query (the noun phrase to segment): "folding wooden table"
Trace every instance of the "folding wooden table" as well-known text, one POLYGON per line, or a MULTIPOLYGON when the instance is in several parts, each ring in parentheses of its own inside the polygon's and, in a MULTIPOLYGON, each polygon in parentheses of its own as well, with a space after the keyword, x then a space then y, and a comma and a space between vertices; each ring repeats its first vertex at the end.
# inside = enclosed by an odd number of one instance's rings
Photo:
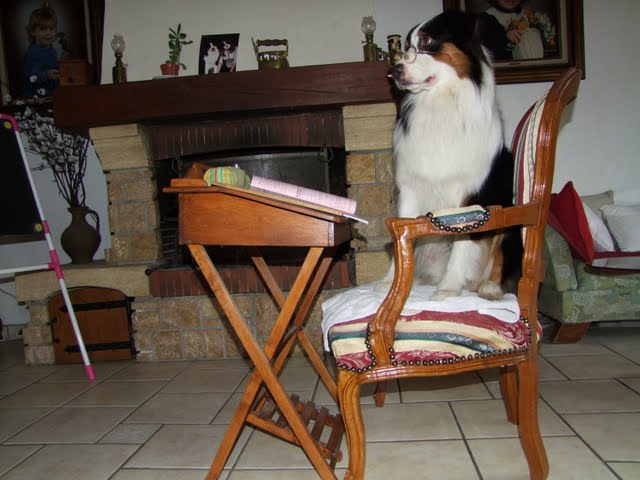
POLYGON ((298 341, 333 398, 337 401, 336 384, 303 329, 303 324, 327 273, 338 245, 350 239, 350 220, 330 209, 317 208, 309 204, 247 189, 221 185, 207 186, 201 176, 195 178, 174 179, 165 192, 179 194, 179 242, 188 246, 197 264, 253 363, 255 369, 238 408, 222 441, 206 478, 212 480, 220 475, 245 423, 255 426, 283 440, 301 446, 322 479, 336 479, 333 469, 342 456, 340 445, 344 430, 340 415, 331 415, 325 407, 318 408, 311 402, 301 402, 296 395, 288 396, 278 377, 291 350, 298 341), (222 280, 203 245, 243 246, 248 248, 254 265, 277 304, 280 311, 266 344, 261 348, 222 280), (285 297, 258 248, 267 247, 308 247, 308 252, 289 294, 285 297))

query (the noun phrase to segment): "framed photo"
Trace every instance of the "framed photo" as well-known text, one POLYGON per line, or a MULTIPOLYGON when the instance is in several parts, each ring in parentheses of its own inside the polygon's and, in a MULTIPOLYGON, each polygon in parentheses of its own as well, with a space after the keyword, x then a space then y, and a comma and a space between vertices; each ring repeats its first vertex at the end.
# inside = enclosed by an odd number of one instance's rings
POLYGON ((583 0, 522 0, 518 2, 501 0, 443 0, 444 9, 455 9, 481 15, 481 29, 484 44, 493 53, 497 84, 540 82, 545 81, 555 81, 567 67, 574 66, 582 70, 582 78, 585 78, 583 9, 583 0), (520 3, 517 7, 513 8, 513 3, 520 3))
POLYGON ((47 73, 52 69, 49 64, 55 59, 59 62, 66 60, 81 60, 93 65, 89 83, 94 83, 99 76, 100 61, 102 52, 102 35, 104 12, 104 0, 1 0, 0 5, 0 73, 2 100, 2 105, 8 105, 17 100, 32 98, 37 91, 38 96, 47 98, 58 85, 56 73, 47 73), (35 37, 35 24, 44 31, 43 25, 52 28, 51 37, 35 37), (40 10, 47 7, 51 10, 40 10))
POLYGON ((215 74, 236 71, 237 60, 239 41, 239 33, 232 34, 203 35, 201 38, 198 61, 198 74, 215 74))

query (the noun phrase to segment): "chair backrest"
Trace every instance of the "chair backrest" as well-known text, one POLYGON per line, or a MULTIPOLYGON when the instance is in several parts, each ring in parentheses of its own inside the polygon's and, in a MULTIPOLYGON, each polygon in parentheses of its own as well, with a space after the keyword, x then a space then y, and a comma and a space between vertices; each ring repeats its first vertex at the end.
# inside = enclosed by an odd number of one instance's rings
POLYGON ((580 81, 581 71, 573 67, 563 73, 554 83, 550 90, 527 111, 520 121, 515 131, 512 143, 512 150, 515 160, 515 205, 541 201, 545 195, 549 197, 552 184, 555 161, 555 152, 561 117, 565 107, 576 97, 580 81))
POLYGON ((519 287, 519 297, 524 316, 535 315, 538 284, 542 277, 542 265, 541 258, 546 224, 548 216, 555 162, 556 147, 562 114, 565 108, 577 95, 581 74, 580 70, 573 67, 567 70, 555 81, 550 90, 525 113, 515 131, 512 144, 512 150, 515 161, 515 193, 514 204, 521 205, 532 203, 538 204, 538 224, 521 229, 525 253, 523 260, 523 278, 519 287))

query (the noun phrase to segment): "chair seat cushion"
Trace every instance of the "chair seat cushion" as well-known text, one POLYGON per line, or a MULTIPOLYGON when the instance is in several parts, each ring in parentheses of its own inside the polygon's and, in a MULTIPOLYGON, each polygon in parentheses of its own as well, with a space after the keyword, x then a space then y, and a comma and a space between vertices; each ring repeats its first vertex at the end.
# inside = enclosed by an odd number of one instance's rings
MULTIPOLYGON (((421 295, 431 296, 435 287, 417 286, 412 291, 399 320, 396 325, 396 335, 391 355, 394 365, 413 365, 417 363, 427 365, 458 362, 466 360, 527 350, 530 346, 531 336, 528 322, 520 318, 516 297, 507 293, 504 300, 493 302, 481 299, 475 295, 465 291, 463 303, 457 296, 440 302, 416 302, 415 297, 421 295), (469 305, 466 310, 451 308, 457 302, 469 305), (428 308, 422 309, 418 306, 422 304, 428 308)), ((371 284, 344 291, 323 304, 323 329, 327 348, 332 351, 339 367, 355 371, 365 370, 373 364, 367 341, 369 325, 386 293, 375 292, 375 287, 371 284), (351 314, 351 318, 345 319, 345 310, 351 314), (360 305, 352 309, 354 303, 360 305), (366 314, 358 315, 359 310, 366 314)))

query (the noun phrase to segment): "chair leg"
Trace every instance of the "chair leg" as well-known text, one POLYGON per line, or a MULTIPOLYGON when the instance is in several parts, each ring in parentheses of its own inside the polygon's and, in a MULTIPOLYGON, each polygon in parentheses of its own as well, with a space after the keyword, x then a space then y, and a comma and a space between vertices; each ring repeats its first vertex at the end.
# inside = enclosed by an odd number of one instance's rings
POLYGON ((530 351, 530 359, 519 366, 518 371, 519 389, 518 410, 518 416, 519 434, 525 456, 528 462, 531 480, 546 480, 549 470, 549 465, 544 445, 540 433, 538 419, 538 356, 530 351))
POLYGON ((518 424, 518 390, 517 369, 513 366, 500 367, 499 383, 508 421, 514 424, 518 424))
POLYGON ((363 480, 364 476, 366 454, 365 449, 365 442, 363 422, 360 405, 360 384, 356 375, 341 369, 338 373, 338 392, 339 402, 342 418, 344 423, 349 452, 349 465, 344 477, 345 480, 363 480))
POLYGON ((378 381, 373 396, 376 407, 383 407, 385 402, 387 390, 387 381, 378 381))

